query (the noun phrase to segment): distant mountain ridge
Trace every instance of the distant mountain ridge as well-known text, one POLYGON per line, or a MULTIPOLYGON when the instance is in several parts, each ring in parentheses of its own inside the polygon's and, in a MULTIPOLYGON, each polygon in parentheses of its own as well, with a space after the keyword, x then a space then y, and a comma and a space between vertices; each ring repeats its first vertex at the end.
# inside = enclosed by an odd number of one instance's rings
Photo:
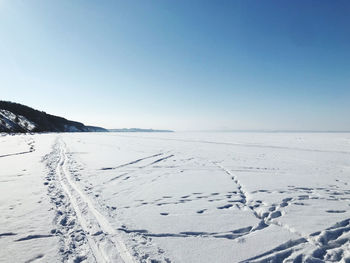
POLYGON ((175 132, 171 130, 162 130, 150 129, 134 128, 123 128, 121 129, 108 129, 109 132, 175 132))
POLYGON ((108 132, 108 130, 100 127, 90 126, 86 126, 82 123, 65 119, 65 118, 48 114, 42 111, 39 111, 27 106, 20 104, 7 101, 0 101, 0 132, 15 133, 38 132, 108 132))

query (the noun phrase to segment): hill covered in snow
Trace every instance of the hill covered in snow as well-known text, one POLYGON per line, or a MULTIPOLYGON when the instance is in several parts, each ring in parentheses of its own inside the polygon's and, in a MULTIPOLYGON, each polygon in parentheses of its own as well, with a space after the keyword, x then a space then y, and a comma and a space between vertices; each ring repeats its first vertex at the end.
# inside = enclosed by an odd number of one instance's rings
POLYGON ((61 117, 48 114, 42 111, 36 110, 30 107, 21 104, 5 101, 0 101, 0 132, 20 133, 33 132, 108 132, 108 130, 100 127, 90 126, 86 126, 82 123, 65 119, 61 117))

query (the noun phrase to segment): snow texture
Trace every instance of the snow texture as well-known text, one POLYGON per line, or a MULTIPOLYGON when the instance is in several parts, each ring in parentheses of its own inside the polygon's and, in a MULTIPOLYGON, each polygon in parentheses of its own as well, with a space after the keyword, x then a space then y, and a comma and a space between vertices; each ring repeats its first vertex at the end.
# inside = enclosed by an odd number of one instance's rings
MULTIPOLYGON (((0 136, 0 262, 233 262, 350 262, 350 190, 349 186, 350 164, 350 134, 344 133, 96 133, 55 134, 0 136)), ((13 116, 2 110, 1 115, 12 121, 13 116)))

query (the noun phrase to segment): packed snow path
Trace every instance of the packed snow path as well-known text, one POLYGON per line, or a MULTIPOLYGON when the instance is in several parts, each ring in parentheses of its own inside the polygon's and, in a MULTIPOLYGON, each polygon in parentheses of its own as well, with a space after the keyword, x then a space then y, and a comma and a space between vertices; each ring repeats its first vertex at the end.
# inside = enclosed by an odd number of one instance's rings
POLYGON ((109 133, 81 134, 60 134, 0 136, 0 214, 0 262, 221 262, 348 262, 350 258, 350 191, 349 185, 350 167, 350 134, 242 133, 171 133, 167 134, 109 133))
MULTIPOLYGON (((78 234, 73 237, 78 236, 83 241, 86 236, 86 240, 91 251, 92 256, 96 262, 126 262, 124 263, 134 262, 133 257, 130 255, 123 242, 119 240, 117 232, 109 223, 107 219, 101 214, 90 199, 79 188, 73 180, 67 168, 68 159, 65 145, 60 137, 55 143, 53 152, 47 158, 57 159, 57 155, 59 156, 55 176, 49 176, 47 181, 50 193, 54 192, 51 198, 54 202, 56 206, 58 218, 56 220, 61 228, 61 232, 69 234, 61 237, 63 243, 71 239, 72 231, 78 234), (77 224, 79 229, 74 229, 77 224), (65 208, 61 209, 63 203, 65 208), (72 212, 67 207, 72 208, 72 212)), ((78 240, 75 238, 69 246, 68 255, 76 249, 81 244, 74 244, 78 240)), ((86 255, 80 256, 78 255, 76 259, 86 259, 86 255)))

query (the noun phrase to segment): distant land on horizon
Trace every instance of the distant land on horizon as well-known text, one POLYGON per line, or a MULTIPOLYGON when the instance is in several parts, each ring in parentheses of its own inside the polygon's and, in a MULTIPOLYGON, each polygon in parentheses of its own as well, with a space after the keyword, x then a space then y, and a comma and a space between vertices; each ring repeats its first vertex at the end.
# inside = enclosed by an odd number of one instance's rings
POLYGON ((155 129, 150 129, 134 128, 122 128, 120 129, 108 129, 109 132, 174 132, 173 130, 169 130, 155 129))

